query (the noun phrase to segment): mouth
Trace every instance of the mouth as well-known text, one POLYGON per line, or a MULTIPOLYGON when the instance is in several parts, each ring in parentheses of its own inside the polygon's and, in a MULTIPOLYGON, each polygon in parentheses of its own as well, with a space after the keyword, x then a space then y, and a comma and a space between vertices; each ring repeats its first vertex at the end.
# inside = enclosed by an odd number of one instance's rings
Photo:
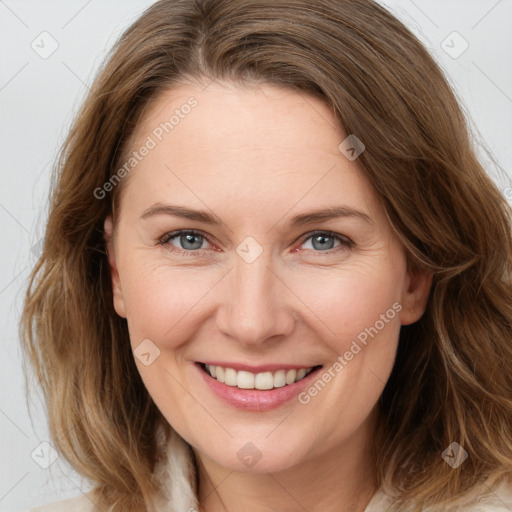
POLYGON ((323 365, 318 365, 310 367, 282 368, 272 371, 264 371, 254 372, 246 370, 239 370, 229 367, 211 364, 202 363, 198 363, 203 372, 216 381, 225 385, 243 390, 250 390, 269 391, 290 386, 301 381, 314 372, 320 369, 323 365))

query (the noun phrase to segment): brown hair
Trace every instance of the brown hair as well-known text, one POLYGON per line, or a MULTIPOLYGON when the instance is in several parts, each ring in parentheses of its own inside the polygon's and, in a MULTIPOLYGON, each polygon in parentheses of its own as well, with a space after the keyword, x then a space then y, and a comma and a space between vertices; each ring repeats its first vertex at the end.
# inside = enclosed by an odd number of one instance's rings
POLYGON ((440 69, 416 37, 388 11, 369 0, 164 0, 155 3, 121 36, 101 70, 63 146, 56 168, 43 252, 32 273, 24 307, 21 330, 23 346, 46 398, 51 436, 61 453, 77 471, 96 484, 97 495, 116 512, 150 508, 151 498, 159 489, 151 475, 160 454, 157 431, 171 429, 145 389, 132 357, 126 321, 113 310, 111 283, 103 234, 103 223, 126 180, 121 181, 112 194, 98 200, 94 192, 115 175, 134 128, 156 95, 188 79, 221 79, 241 84, 256 81, 281 85, 322 99, 329 106, 346 133, 355 133, 367 147, 357 161, 383 201, 389 219, 405 248, 411 265, 433 270, 434 278, 426 312, 417 323, 401 328, 396 364, 380 400, 381 416, 375 441, 375 457, 379 483, 397 494, 398 504, 417 503, 416 511, 437 503, 446 507, 485 492, 512 473, 512 241, 510 208, 477 160, 464 114, 440 69), (454 471, 440 455, 455 440, 469 453, 469 458, 454 471))

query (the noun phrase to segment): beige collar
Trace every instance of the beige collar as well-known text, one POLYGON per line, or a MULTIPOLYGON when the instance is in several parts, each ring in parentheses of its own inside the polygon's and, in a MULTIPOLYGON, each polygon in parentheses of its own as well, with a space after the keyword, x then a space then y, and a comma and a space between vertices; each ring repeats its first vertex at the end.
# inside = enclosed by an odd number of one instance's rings
POLYGON ((199 512, 199 507, 197 499, 196 480, 196 473, 193 454, 189 445, 172 429, 169 442, 165 450, 165 456, 155 469, 154 473, 156 478, 162 483, 162 488, 166 494, 165 499, 157 504, 157 512, 199 512))
MULTIPOLYGON (((197 499, 196 478, 196 472, 193 453, 189 445, 176 433, 172 430, 169 443, 165 450, 165 456, 155 469, 155 476, 159 479, 166 494, 166 498, 157 505, 157 512, 199 512, 199 507, 197 499)), ((504 483, 495 489, 490 496, 480 498, 467 507, 463 507, 464 512, 510 512, 512 508, 512 487, 504 483)), ((367 506, 364 512, 385 512, 394 510, 391 506, 391 497, 380 488, 367 506)), ((426 512, 439 512, 440 508, 428 508, 426 512)))
MULTIPOLYGON (((196 472, 193 454, 189 445, 176 433, 172 431, 170 439, 165 451, 165 456, 155 469, 155 475, 162 484, 162 488, 166 493, 165 500, 158 502, 157 512, 199 512, 199 507, 197 499, 196 478, 196 472)), ((364 512, 381 512, 387 509, 388 499, 380 489, 374 496, 364 512)))

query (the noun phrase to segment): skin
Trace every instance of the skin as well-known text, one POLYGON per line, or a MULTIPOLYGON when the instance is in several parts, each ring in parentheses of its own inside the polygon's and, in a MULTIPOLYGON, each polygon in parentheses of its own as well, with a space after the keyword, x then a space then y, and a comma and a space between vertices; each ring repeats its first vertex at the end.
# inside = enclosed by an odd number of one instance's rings
POLYGON ((192 82, 173 87, 154 101, 132 136, 130 148, 139 148, 156 127, 192 96, 199 103, 124 179, 119 218, 104 221, 116 312, 128 321, 132 349, 148 338, 161 353, 149 367, 135 359, 143 381, 154 401, 174 429, 192 446, 199 465, 199 495, 201 511, 363 511, 375 492, 375 473, 369 447, 378 412, 377 403, 394 364, 400 326, 415 322, 423 315, 431 283, 431 274, 409 271, 404 251, 388 221, 378 196, 364 177, 357 161, 349 161, 337 148, 347 135, 337 126, 329 107, 315 98, 273 85, 246 86, 213 82, 205 89, 192 82), (301 366, 330 365, 348 350, 357 335, 375 323, 396 302, 403 307, 322 391, 305 406, 295 399, 278 408, 262 412, 240 410, 221 401, 205 384, 193 363, 208 360, 235 361, 247 364, 286 363, 301 366), (223 222, 219 226, 163 214, 140 219, 144 212, 157 202, 213 212, 223 222), (298 214, 341 204, 365 213, 371 222, 352 216, 291 226, 289 220, 298 214), (250 264, 236 253, 237 246, 250 235, 264 251, 250 264), (248 441, 255 445, 262 458, 251 467, 245 467, 236 454, 248 441), (159 244, 164 235, 181 229, 198 230, 210 239, 198 237, 189 242, 178 237, 159 244), (331 231, 342 238, 328 238, 326 251, 310 235, 316 230, 331 231))

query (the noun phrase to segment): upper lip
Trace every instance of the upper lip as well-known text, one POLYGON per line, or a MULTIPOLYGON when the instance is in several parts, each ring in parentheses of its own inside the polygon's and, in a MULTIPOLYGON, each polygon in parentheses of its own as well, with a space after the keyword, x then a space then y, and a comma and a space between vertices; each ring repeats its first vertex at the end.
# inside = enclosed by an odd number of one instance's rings
POLYGON ((237 371, 247 371, 252 373, 275 372, 279 370, 302 369, 302 368, 306 369, 321 365, 310 364, 312 365, 296 364, 272 364, 252 365, 235 362, 215 361, 202 361, 199 363, 212 366, 220 366, 224 368, 231 368, 237 371))

